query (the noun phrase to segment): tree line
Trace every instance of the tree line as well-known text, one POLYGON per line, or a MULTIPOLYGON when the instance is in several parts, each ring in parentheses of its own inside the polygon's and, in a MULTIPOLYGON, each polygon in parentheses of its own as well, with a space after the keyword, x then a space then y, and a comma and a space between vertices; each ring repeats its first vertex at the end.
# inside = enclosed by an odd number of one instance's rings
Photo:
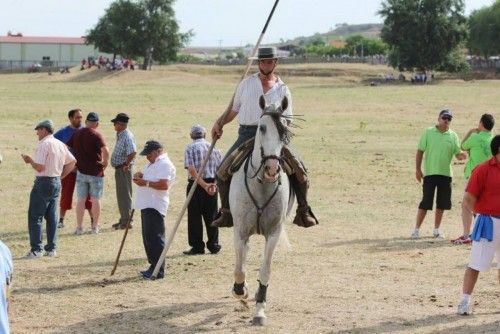
MULTIPOLYGON (((469 18, 464 16, 464 0, 384 0, 378 13, 384 20, 380 38, 367 38, 360 35, 348 36, 343 47, 330 45, 319 36, 304 44, 295 45, 290 48, 292 55, 340 56, 344 55, 357 56, 387 55, 390 66, 402 70, 440 70, 453 72, 466 70, 468 66, 465 60, 463 50, 468 48, 471 53, 486 57, 500 54, 500 0, 496 0, 492 5, 472 12, 469 18)), ((180 33, 173 8, 174 0, 115 0, 106 10, 95 26, 87 32, 87 43, 95 45, 100 51, 142 61, 142 68, 147 69, 153 60, 162 63, 178 60, 178 51, 187 44, 193 35, 192 31, 180 33)))

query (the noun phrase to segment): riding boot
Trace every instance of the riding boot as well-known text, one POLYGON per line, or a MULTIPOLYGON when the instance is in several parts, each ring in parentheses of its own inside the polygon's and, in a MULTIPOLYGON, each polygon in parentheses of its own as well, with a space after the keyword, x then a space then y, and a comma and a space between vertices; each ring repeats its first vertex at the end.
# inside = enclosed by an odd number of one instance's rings
POLYGON ((231 180, 231 177, 229 177, 225 180, 220 179, 222 178, 217 177, 217 185, 221 201, 221 207, 215 219, 211 224, 211 226, 218 227, 233 227, 233 221, 231 213, 229 207, 229 188, 231 180))
POLYGON ((310 227, 319 224, 319 223, 312 211, 307 201, 307 193, 309 186, 309 182, 306 178, 306 180, 300 183, 295 174, 291 174, 293 175, 289 175, 290 182, 295 192, 298 204, 295 217, 293 223, 299 226, 304 227, 310 227))

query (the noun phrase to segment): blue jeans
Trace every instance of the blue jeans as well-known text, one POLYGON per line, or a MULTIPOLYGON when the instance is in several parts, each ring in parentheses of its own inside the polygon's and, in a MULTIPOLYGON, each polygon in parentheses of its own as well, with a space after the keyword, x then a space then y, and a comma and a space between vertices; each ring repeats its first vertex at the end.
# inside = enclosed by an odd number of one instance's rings
POLYGON ((57 209, 61 187, 61 181, 59 177, 36 177, 34 183, 30 196, 28 215, 28 226, 30 239, 31 251, 41 252, 42 250, 51 251, 56 249, 57 235, 58 211, 57 209), (44 217, 46 221, 47 244, 43 249, 42 236, 42 225, 44 217))

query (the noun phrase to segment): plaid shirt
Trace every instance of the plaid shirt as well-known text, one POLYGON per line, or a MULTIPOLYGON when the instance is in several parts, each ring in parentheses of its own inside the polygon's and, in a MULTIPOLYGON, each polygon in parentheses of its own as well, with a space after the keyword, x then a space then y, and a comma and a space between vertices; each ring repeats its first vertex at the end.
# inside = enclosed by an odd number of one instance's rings
POLYGON ((117 134, 117 139, 116 144, 112 153, 111 160, 111 164, 114 168, 124 164, 127 160, 127 156, 137 151, 134 137, 132 133, 127 129, 117 134))
MULTIPOLYGON (((186 147, 185 153, 184 166, 186 169, 190 166, 194 166, 197 171, 198 171, 202 164, 203 160, 208 152, 209 148, 211 144, 203 138, 195 140, 186 147)), ((214 148, 208 161, 205 167, 204 172, 200 173, 202 178, 215 178, 218 165, 221 163, 221 154, 218 149, 214 148)), ((191 176, 188 173, 188 179, 192 180, 191 176)))

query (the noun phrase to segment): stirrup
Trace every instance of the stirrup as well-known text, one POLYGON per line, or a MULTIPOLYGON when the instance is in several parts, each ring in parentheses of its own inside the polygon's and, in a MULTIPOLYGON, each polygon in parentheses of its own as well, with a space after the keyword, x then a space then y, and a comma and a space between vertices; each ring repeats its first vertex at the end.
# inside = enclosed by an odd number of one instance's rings
POLYGON ((302 227, 308 228, 316 225, 319 224, 318 220, 317 219, 313 213, 310 207, 308 205, 308 207, 301 209, 297 208, 296 215, 292 223, 302 227))
POLYGON ((221 208, 218 213, 215 219, 212 221, 211 226, 214 227, 232 227, 233 225, 233 221, 231 213, 229 209, 227 209, 221 208))

